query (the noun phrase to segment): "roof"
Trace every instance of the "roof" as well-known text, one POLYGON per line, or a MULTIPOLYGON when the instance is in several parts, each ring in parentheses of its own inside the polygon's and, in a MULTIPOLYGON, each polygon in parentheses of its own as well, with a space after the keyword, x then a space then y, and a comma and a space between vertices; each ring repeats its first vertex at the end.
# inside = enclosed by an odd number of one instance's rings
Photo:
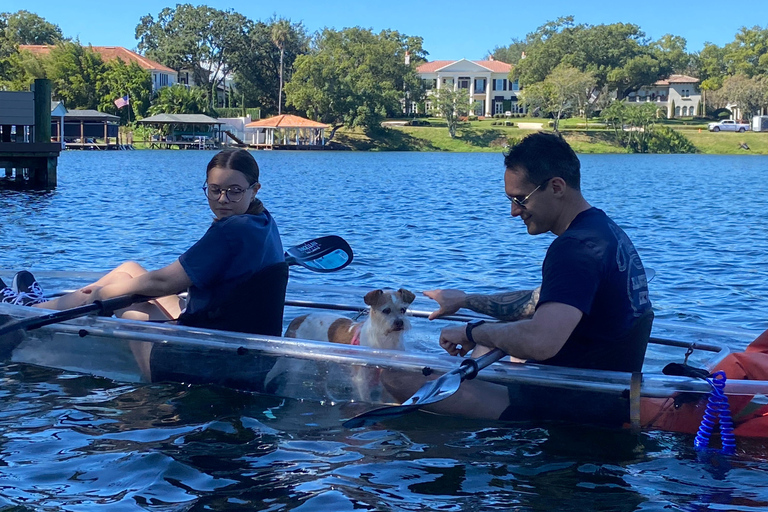
POLYGON ((252 122, 245 125, 246 128, 264 127, 279 128, 328 128, 328 125, 303 118, 298 116, 288 114, 284 114, 252 122))
MULTIPOLYGON (((512 65, 496 60, 479 60, 475 61, 470 61, 493 72, 499 72, 508 73, 512 70, 512 65)), ((459 61, 457 60, 438 60, 436 61, 428 62, 421 65, 417 68, 417 72, 422 73, 429 73, 438 71, 459 61)))
POLYGON ((164 114, 159 114, 139 120, 138 122, 143 123, 170 124, 191 124, 214 125, 224 124, 218 120, 203 114, 164 114))
POLYGON ((78 110, 68 110, 64 116, 65 121, 83 120, 84 121, 119 121, 121 117, 93 110, 78 110))
MULTIPOLYGON (((104 61, 111 61, 119 58, 126 63, 136 62, 142 68, 146 70, 163 72, 176 74, 176 70, 145 57, 123 47, 115 46, 89 46, 93 51, 99 54, 104 61)), ((19 50, 26 50, 36 55, 47 55, 53 47, 52 45, 19 45, 19 50)))
POLYGON ((656 81, 653 85, 658 85, 662 86, 677 83, 698 83, 699 79, 686 75, 676 74, 672 74, 668 78, 656 81))

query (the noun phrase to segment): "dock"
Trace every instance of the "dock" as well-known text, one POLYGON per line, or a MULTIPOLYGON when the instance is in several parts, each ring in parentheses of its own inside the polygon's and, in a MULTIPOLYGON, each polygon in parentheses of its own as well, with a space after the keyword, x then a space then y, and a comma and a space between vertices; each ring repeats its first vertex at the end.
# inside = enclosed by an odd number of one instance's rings
POLYGON ((32 92, 18 92, 0 91, 0 168, 5 172, 0 172, 0 188, 48 190, 57 187, 57 165, 61 147, 61 143, 51 143, 51 85, 48 79, 35 79, 32 92))

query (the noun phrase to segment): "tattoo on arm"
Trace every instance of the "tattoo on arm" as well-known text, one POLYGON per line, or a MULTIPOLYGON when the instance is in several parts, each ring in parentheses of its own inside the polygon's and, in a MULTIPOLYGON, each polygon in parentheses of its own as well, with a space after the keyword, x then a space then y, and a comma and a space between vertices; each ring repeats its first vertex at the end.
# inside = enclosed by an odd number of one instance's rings
POLYGON ((467 307, 473 311, 491 316, 503 321, 515 321, 533 317, 539 297, 540 287, 533 290, 524 290, 491 295, 471 294, 467 296, 467 307))

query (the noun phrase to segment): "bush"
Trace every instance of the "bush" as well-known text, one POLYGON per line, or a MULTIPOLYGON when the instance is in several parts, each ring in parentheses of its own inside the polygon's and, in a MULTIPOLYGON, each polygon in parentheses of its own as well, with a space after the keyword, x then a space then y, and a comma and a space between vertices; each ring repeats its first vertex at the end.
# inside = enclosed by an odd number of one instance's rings
POLYGON ((696 148, 691 141, 678 131, 665 126, 657 126, 654 129, 648 141, 647 152, 652 153, 696 153, 696 148))
POLYGON ((470 115, 468 116, 467 117, 467 121, 476 121, 478 120, 478 116, 474 115, 470 115))
POLYGON ((715 119, 720 120, 727 119, 731 117, 732 113, 729 109, 725 108, 720 108, 711 113, 713 114, 712 115, 715 119))
POLYGON ((513 127, 514 125, 515 124, 511 121, 504 121, 504 126, 508 126, 513 127))

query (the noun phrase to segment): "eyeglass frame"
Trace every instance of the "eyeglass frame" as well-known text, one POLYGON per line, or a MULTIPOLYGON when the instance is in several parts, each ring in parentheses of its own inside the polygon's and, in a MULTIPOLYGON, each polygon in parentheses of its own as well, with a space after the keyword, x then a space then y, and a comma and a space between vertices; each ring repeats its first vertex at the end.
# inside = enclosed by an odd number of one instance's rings
POLYGON ((527 209, 526 204, 532 195, 537 191, 543 186, 547 185, 549 181, 554 178, 549 178, 539 185, 531 192, 521 200, 516 197, 511 196, 505 193, 506 197, 512 202, 512 204, 522 209, 527 209))
POLYGON ((230 199, 229 194, 230 190, 236 187, 239 188, 243 188, 238 185, 234 185, 225 189, 223 188, 219 188, 219 191, 215 198, 212 198, 209 194, 210 187, 207 182, 201 187, 207 199, 218 201, 221 197, 222 191, 224 194, 228 201, 232 203, 237 203, 241 201, 244 197, 247 191, 254 188, 258 183, 257 181, 246 188, 242 190, 242 196, 236 200, 230 199))

